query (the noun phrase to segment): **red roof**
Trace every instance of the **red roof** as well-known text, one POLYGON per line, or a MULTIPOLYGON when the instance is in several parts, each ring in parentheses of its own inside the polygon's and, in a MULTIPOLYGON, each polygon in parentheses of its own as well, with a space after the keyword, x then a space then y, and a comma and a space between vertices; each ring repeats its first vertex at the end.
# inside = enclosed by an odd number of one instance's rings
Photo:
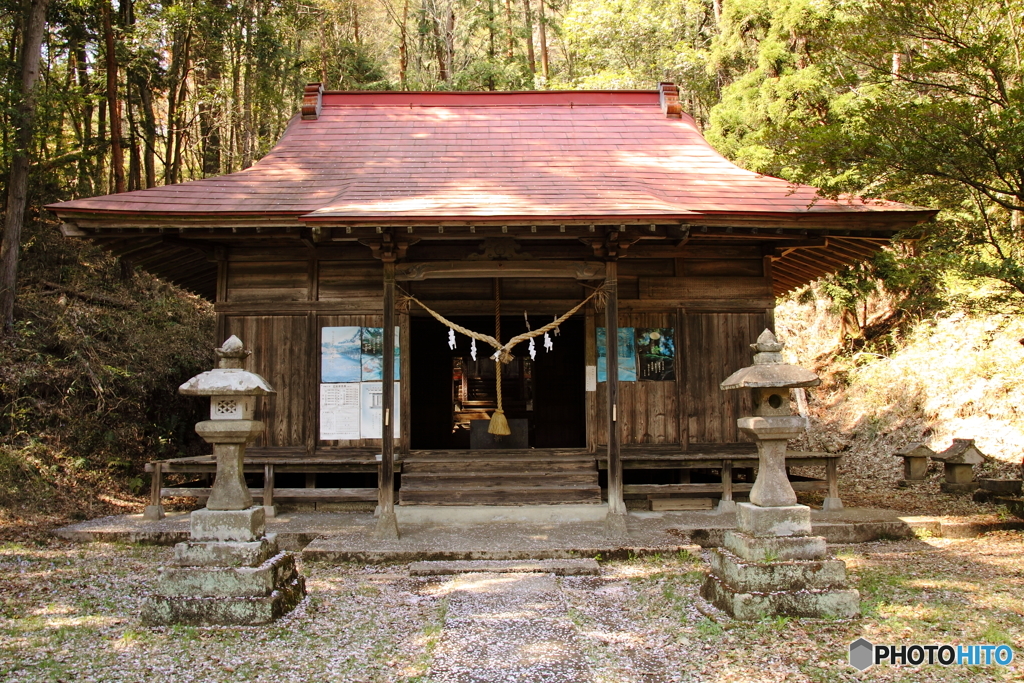
POLYGON ((372 221, 423 222, 448 219, 497 220, 593 219, 604 217, 699 221, 701 216, 890 213, 922 212, 919 208, 889 202, 819 199, 814 189, 740 169, 713 150, 698 131, 691 117, 665 118, 657 91, 567 91, 516 93, 414 93, 324 92, 320 116, 314 120, 293 119, 279 143, 259 163, 241 172, 203 180, 51 205, 58 214, 115 214, 207 216, 290 215, 303 221, 341 222, 372 221))

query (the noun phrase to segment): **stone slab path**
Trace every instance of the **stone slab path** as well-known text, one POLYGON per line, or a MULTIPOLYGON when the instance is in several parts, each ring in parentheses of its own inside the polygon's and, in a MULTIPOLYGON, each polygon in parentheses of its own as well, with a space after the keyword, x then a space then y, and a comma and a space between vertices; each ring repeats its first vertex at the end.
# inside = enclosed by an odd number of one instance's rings
POLYGON ((459 574, 451 580, 448 608, 441 637, 428 678, 439 683, 581 683, 593 681, 593 675, 583 655, 576 627, 569 616, 565 598, 553 574, 495 573, 459 574))

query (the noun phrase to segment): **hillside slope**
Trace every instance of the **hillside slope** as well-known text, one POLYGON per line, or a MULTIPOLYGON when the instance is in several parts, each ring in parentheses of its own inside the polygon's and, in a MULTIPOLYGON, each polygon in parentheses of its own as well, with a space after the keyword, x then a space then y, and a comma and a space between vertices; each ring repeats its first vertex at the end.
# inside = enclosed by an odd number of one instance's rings
POLYGON ((73 519, 138 509, 147 483, 141 466, 149 459, 194 453, 202 446, 192 431, 202 406, 176 394, 179 383, 212 364, 213 316, 211 304, 149 275, 126 267, 91 244, 62 238, 53 222, 35 222, 27 225, 20 271, 15 334, 0 343, 0 540, 73 519))
MULTIPOLYGON (((851 351, 849 343, 841 347, 836 334, 840 323, 821 298, 804 304, 790 298, 779 305, 776 321, 779 334, 786 342, 789 359, 817 371, 824 381, 820 387, 808 391, 808 410, 812 428, 801 441, 802 448, 847 454, 840 469, 844 496, 859 504, 880 503, 920 512, 921 499, 896 490, 896 482, 902 478, 902 459, 892 455, 907 443, 921 441, 939 453, 951 444, 953 438, 971 438, 992 461, 978 468, 979 476, 1020 477, 1024 443, 1024 316, 1009 310, 1001 312, 957 310, 911 324, 905 333, 889 339, 889 352, 851 351)), ((932 486, 924 488, 926 509, 943 511, 978 512, 968 498, 938 495, 939 464, 931 464, 932 486)), ((874 301, 876 318, 884 317, 884 303, 874 301)))

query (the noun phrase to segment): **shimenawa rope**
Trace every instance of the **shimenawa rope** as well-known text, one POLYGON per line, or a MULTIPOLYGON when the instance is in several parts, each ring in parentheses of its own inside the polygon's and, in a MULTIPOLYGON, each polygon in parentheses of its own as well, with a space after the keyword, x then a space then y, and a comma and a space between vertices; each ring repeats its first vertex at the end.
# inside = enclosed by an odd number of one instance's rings
POLYGON ((403 305, 414 302, 430 315, 446 326, 469 337, 488 344, 496 350, 492 357, 496 362, 497 408, 490 421, 488 432, 500 436, 509 435, 511 432, 503 412, 501 385, 502 365, 509 363, 514 358, 510 350, 520 343, 544 334, 558 327, 593 299, 603 302, 604 286, 596 288, 582 301, 560 317, 537 329, 517 335, 502 345, 500 339, 501 334, 500 323, 500 291, 496 289, 495 306, 495 331, 497 338, 470 330, 447 319, 411 295, 404 293, 400 300, 403 305))

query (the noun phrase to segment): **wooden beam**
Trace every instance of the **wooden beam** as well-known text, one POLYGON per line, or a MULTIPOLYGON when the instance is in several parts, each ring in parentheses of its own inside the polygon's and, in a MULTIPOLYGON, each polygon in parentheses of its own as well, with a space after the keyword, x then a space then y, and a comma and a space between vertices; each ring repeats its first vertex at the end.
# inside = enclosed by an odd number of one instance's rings
POLYGON ((570 278, 580 280, 595 280, 604 278, 605 267, 603 263, 580 261, 560 261, 556 262, 536 261, 478 261, 402 263, 396 266, 396 281, 419 281, 433 279, 489 278, 500 277, 529 278, 570 278))

